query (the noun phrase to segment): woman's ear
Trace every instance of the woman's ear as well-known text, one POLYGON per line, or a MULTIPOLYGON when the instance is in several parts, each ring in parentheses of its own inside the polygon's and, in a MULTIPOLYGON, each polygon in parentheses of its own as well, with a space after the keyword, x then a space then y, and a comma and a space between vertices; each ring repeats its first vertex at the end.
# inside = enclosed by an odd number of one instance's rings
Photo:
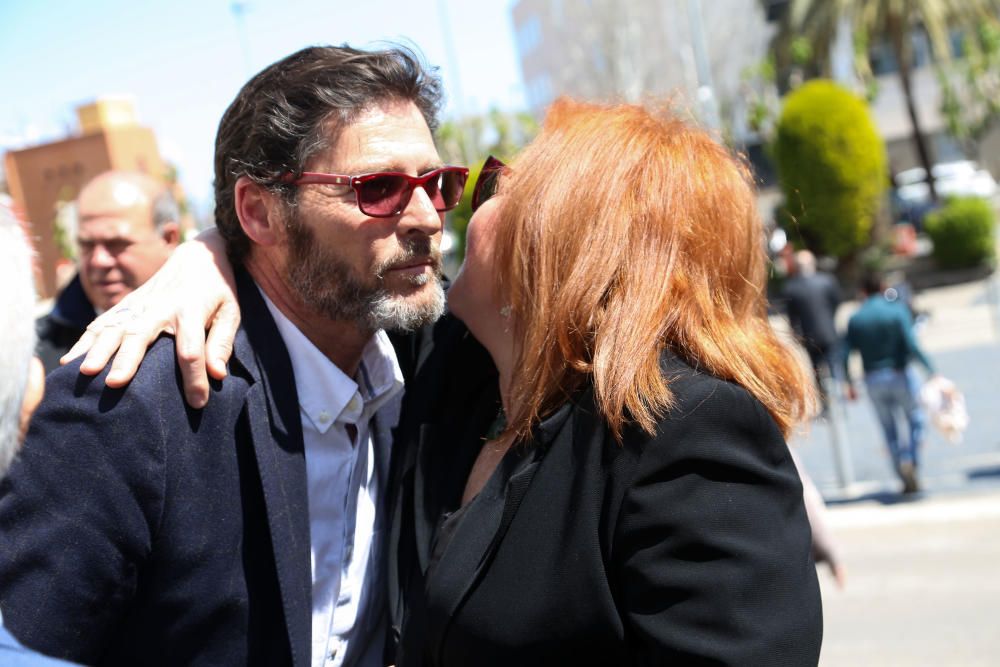
POLYGON ((247 176, 240 176, 235 184, 234 193, 234 205, 243 230, 254 243, 264 246, 274 246, 280 237, 279 227, 281 220, 277 196, 265 187, 255 182, 247 176))

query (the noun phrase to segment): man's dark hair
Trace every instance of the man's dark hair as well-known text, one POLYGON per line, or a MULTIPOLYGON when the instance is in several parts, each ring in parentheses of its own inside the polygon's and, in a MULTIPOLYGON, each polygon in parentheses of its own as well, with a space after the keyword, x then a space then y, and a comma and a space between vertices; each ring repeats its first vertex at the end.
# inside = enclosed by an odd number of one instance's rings
POLYGON ((300 174, 309 159, 328 146, 339 130, 376 105, 396 101, 412 101, 421 112, 432 132, 437 128, 437 114, 441 104, 441 83, 434 69, 424 67, 417 55, 405 47, 395 46, 386 50, 367 52, 345 46, 305 48, 265 68, 244 85, 221 119, 215 145, 215 222, 226 243, 228 256, 235 263, 241 263, 249 252, 250 242, 241 227, 234 207, 234 190, 237 179, 244 175, 280 194, 289 205, 295 205, 296 187, 278 181, 285 173, 300 174))
POLYGON ((878 271, 869 271, 863 277, 861 286, 864 294, 868 296, 880 293, 884 290, 885 282, 884 274, 878 271))

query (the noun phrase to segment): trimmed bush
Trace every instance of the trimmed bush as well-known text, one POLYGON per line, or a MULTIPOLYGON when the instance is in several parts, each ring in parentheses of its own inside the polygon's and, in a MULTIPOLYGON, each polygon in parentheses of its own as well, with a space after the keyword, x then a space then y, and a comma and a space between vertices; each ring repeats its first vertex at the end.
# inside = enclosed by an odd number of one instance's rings
POLYGON ((925 219, 925 228, 934 245, 933 255, 938 264, 944 268, 969 268, 992 262, 995 257, 995 213, 991 203, 985 199, 970 197, 949 199, 943 207, 929 214, 925 219))
POLYGON ((887 182, 885 148, 864 101, 843 87, 827 80, 812 80, 786 97, 776 130, 774 154, 787 209, 795 221, 794 226, 805 242, 814 252, 839 258, 850 257, 870 242, 871 233, 887 182))

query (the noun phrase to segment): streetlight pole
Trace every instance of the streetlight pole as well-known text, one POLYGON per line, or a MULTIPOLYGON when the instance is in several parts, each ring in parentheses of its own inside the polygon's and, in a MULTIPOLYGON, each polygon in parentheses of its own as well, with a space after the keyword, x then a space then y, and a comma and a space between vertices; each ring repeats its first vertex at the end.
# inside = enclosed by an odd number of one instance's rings
POLYGON ((707 52, 702 17, 700 0, 688 0, 687 5, 689 20, 692 47, 698 79, 697 98, 700 104, 704 122, 711 129, 717 131, 721 130, 721 124, 713 86, 711 68, 707 52))
POLYGON ((457 118, 456 122, 461 140, 462 159, 464 164, 469 164, 474 157, 472 142, 467 126, 467 120, 465 105, 465 100, 462 89, 460 72, 448 13, 447 0, 438 0, 439 15, 449 70, 453 73, 453 79, 451 87, 454 93, 455 107, 457 118))
POLYGON ((243 55, 245 72, 248 77, 252 74, 249 42, 247 36, 245 16, 249 6, 245 0, 234 0, 230 6, 231 13, 233 14, 236 25, 241 48, 243 55))

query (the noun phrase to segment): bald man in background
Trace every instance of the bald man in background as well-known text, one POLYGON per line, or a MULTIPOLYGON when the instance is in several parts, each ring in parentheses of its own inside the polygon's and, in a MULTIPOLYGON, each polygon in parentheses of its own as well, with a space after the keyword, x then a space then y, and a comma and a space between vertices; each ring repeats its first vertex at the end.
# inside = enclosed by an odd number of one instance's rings
POLYGON ((808 250, 799 250, 794 257, 793 271, 785 282, 781 294, 789 322, 798 339, 809 355, 821 401, 822 416, 828 415, 828 398, 823 376, 838 377, 840 370, 835 358, 839 340, 834 317, 841 301, 841 292, 836 278, 831 274, 818 270, 815 256, 808 250))
POLYGON ((168 188, 156 179, 141 173, 110 171, 97 176, 83 187, 77 200, 79 272, 59 295, 51 312, 37 321, 38 353, 47 373, 59 366, 59 359, 83 333, 97 314, 110 308, 153 275, 164 263, 179 241, 179 208, 168 188))

